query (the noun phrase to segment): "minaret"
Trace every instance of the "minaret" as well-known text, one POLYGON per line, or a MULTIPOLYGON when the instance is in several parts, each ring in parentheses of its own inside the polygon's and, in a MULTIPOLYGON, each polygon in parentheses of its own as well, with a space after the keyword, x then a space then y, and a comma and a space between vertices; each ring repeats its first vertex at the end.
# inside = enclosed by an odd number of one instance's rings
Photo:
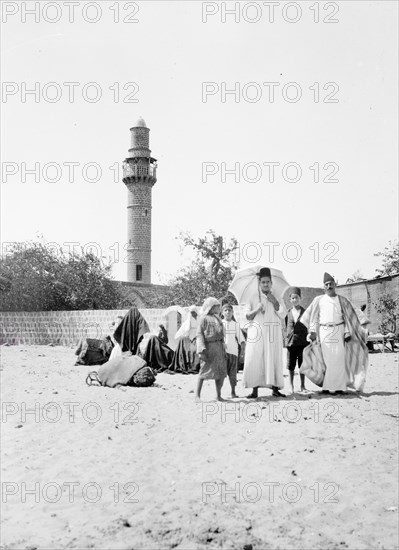
POLYGON ((152 198, 152 187, 157 180, 156 175, 157 160, 152 158, 149 146, 149 131, 144 120, 140 117, 130 129, 131 135, 131 147, 128 152, 128 156, 123 163, 123 179, 128 191, 128 199, 127 203, 128 215, 127 275, 128 282, 151 283, 151 220, 152 198))

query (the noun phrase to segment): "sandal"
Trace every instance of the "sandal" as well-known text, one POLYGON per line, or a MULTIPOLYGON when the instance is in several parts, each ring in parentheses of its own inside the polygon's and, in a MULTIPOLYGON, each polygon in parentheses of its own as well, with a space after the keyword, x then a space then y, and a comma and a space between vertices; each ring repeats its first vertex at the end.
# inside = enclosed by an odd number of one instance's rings
POLYGON ((93 371, 89 373, 86 379, 86 384, 90 386, 95 385, 100 385, 101 387, 101 382, 98 377, 98 373, 95 371, 93 371))

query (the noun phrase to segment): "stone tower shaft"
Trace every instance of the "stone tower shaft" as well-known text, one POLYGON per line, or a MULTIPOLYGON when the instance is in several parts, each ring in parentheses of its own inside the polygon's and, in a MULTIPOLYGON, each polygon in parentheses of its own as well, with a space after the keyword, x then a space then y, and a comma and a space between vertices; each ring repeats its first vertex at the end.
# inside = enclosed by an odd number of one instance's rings
POLYGON ((149 131, 143 119, 139 118, 130 130, 131 134, 131 147, 123 164, 123 181, 127 188, 128 197, 127 204, 128 213, 127 278, 128 282, 151 283, 151 221, 152 199, 152 187, 157 182, 156 173, 157 162, 155 158, 151 157, 151 151, 149 147, 149 131))

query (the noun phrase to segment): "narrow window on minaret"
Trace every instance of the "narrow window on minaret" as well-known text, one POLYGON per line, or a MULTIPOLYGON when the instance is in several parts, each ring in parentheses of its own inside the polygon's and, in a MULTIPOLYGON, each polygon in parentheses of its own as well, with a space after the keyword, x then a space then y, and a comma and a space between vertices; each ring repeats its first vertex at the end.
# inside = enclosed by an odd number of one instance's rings
POLYGON ((142 279, 142 265, 136 265, 136 279, 137 281, 141 281, 142 279))

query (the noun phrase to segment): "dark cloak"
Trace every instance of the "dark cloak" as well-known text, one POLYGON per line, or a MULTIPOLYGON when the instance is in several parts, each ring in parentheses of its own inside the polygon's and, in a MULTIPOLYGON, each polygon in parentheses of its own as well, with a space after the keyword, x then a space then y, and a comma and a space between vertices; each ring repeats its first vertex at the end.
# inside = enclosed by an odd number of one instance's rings
POLYGON ((191 345, 190 340, 186 338, 179 339, 177 347, 174 354, 173 362, 169 368, 171 371, 185 373, 183 374, 198 373, 199 371, 199 358, 197 354, 193 354, 190 349, 191 345))
POLYGON ((144 334, 150 331, 148 324, 136 307, 132 307, 119 324, 114 333, 114 337, 120 346, 122 351, 123 352, 130 351, 133 355, 137 355, 138 346, 143 337, 144 334))
POLYGON ((145 351, 142 357, 150 367, 156 371, 160 371, 167 370, 172 362, 174 354, 173 350, 161 341, 160 338, 154 335, 149 338, 147 346, 145 351))
POLYGON ((102 365, 108 361, 112 350, 114 346, 110 337, 108 335, 103 339, 84 338, 80 340, 78 347, 75 353, 78 357, 75 365, 102 365))

